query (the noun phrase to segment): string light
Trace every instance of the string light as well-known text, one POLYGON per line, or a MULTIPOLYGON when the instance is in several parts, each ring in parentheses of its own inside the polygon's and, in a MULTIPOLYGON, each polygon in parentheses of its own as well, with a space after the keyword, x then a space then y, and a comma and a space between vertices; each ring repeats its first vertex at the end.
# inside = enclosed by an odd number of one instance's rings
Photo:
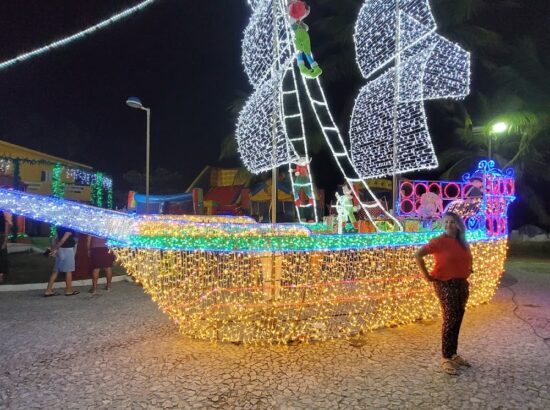
POLYGON ((253 12, 249 23, 245 29, 242 44, 242 63, 251 83, 255 89, 259 87, 272 76, 272 71, 274 64, 279 67, 287 67, 293 58, 292 37, 285 24, 285 15, 279 11, 280 4, 280 0, 258 0, 251 4, 253 12), (274 48, 274 28, 277 33, 277 46, 274 48))
MULTIPOLYGON (((183 333, 200 339, 257 343, 285 343, 290 340, 323 340, 354 335, 361 331, 410 322, 435 315, 438 311, 438 304, 430 287, 419 275, 413 258, 415 250, 440 232, 390 233, 341 235, 314 233, 303 225, 280 225, 258 224, 247 217, 167 216, 136 216, 67 201, 11 190, 0 189, 0 208, 37 220, 65 226, 84 232, 106 237, 120 262, 143 286, 160 308, 173 319, 183 333)), ((472 247, 475 273, 471 280, 470 306, 489 301, 496 288, 506 257, 506 237, 504 233, 489 238, 485 230, 468 231, 467 238, 472 247)))
MULTIPOLYGON (((292 37, 289 21, 285 18, 286 2, 282 0, 258 0, 249 3, 254 11, 243 41, 243 64, 252 84, 257 89, 241 113, 237 126, 237 140, 240 154, 246 167, 252 172, 256 173, 268 170, 288 162, 294 196, 298 196, 299 186, 294 183, 292 163, 302 156, 307 161, 309 185, 313 188, 302 108, 301 95, 295 79, 294 69, 288 57, 295 54, 294 45, 289 41, 292 37), (286 124, 299 120, 301 134, 289 137, 286 131, 286 124), (284 74, 273 70, 274 65, 281 67, 284 74), (283 89, 285 78, 293 80, 285 82, 291 86, 283 89), (277 27, 277 38, 274 42, 274 27, 277 27), (292 109, 288 108, 286 102, 291 97, 290 105, 292 109), (273 56, 278 55, 278 61, 273 56)), ((367 202, 354 193, 360 205, 376 229, 403 230, 399 221, 385 209, 366 183, 359 175, 332 115, 319 80, 309 81, 301 75, 306 94, 321 130, 341 172, 350 186, 361 183, 372 199, 372 203, 367 202), (370 210, 379 210, 390 219, 392 223, 374 221, 370 210)), ((315 219, 317 221, 316 205, 314 201, 315 219)), ((300 212, 297 206, 296 211, 301 222, 300 212)))
MULTIPOLYGON (((468 173, 463 176, 464 183, 470 183, 470 180, 475 177, 480 178, 483 191, 478 212, 472 215, 465 215, 467 224, 470 229, 482 228, 486 230, 488 237, 506 235, 508 231, 508 208, 511 202, 515 201, 515 186, 514 171, 511 167, 503 171, 497 168, 495 162, 491 160, 487 161, 484 160, 479 162, 477 171, 473 175, 468 173)), ((457 201, 449 205, 448 210, 462 214, 469 211, 468 202, 457 201)))
MULTIPOLYGON (((45 222, 57 226, 63 226, 102 237, 120 240, 124 240, 132 234, 137 234, 138 228, 135 219, 132 215, 91 206, 54 197, 49 197, 12 190, 0 189, 0 209, 9 210, 11 213, 35 220, 45 222)), ((52 187, 54 195, 62 195, 62 182, 56 177, 60 181, 59 185, 55 185, 52 177, 52 187)), ((55 168, 54 172, 60 173, 60 168, 55 168)))
POLYGON ((112 199, 113 182, 112 178, 102 173, 97 173, 80 168, 76 168, 50 161, 16 157, 0 156, 0 173, 5 175, 11 172, 16 176, 15 170, 19 167, 21 163, 31 165, 40 165, 47 166, 52 168, 52 194, 56 197, 61 199, 64 195, 64 188, 63 179, 68 180, 72 180, 75 184, 88 185, 97 189, 101 186, 107 193, 108 199, 109 197, 112 205, 112 199))
POLYGON ((31 59, 54 49, 62 47, 104 28, 129 16, 153 4, 156 0, 145 0, 133 7, 129 8, 106 19, 92 26, 66 37, 48 44, 36 49, 0 63, 0 71, 21 62, 31 59))
POLYGON ((238 120, 236 134, 239 153, 247 169, 254 173, 259 173, 270 170, 281 165, 298 160, 299 156, 289 141, 286 130, 286 126, 281 109, 281 76, 279 75, 268 80, 254 92, 241 112, 238 120))
POLYGON ((436 168, 438 164, 428 129, 423 100, 443 98, 463 98, 469 93, 470 71, 469 54, 457 45, 450 42, 435 33, 436 27, 428 2, 424 0, 377 0, 364 2, 356 26, 355 39, 358 65, 366 79, 373 78, 379 72, 383 72, 362 88, 356 101, 351 120, 350 133, 352 159, 361 176, 367 178, 376 178, 418 170, 436 168), (393 67, 387 68, 393 62, 393 67))
POLYGON ((68 167, 64 166, 64 174, 66 178, 71 179, 80 184, 101 187, 102 189, 109 190, 113 188, 113 183, 112 179, 103 173, 99 172, 92 172, 80 169, 68 167))
MULTIPOLYGON (((439 304, 429 283, 420 277, 414 258, 415 246, 385 247, 338 251, 278 252, 271 254, 243 252, 224 253, 199 251, 155 250, 140 248, 114 247, 117 258, 136 279, 157 304, 178 326, 182 333, 198 339, 252 343, 286 343, 292 340, 323 340, 353 336, 360 332, 434 317, 439 311, 439 304)), ((488 302, 495 292, 504 264, 506 253, 506 239, 471 242, 475 271, 470 280, 469 307, 488 302)))
POLYGON ((7 175, 11 173, 13 169, 13 161, 10 159, 0 158, 0 174, 7 175))
POLYGON ((462 217, 468 229, 474 230, 479 229, 484 229, 489 237, 506 235, 508 231, 508 207, 515 199, 515 186, 514 171, 510 168, 503 171, 497 168, 495 162, 482 160, 478 164, 477 170, 473 173, 467 173, 463 175, 462 182, 409 180, 401 181, 398 199, 398 205, 399 215, 406 217, 417 216, 417 211, 423 194, 429 192, 436 194, 440 198, 445 210, 456 213, 462 217), (472 178, 478 178, 482 187, 477 195, 468 194, 472 188, 472 178))

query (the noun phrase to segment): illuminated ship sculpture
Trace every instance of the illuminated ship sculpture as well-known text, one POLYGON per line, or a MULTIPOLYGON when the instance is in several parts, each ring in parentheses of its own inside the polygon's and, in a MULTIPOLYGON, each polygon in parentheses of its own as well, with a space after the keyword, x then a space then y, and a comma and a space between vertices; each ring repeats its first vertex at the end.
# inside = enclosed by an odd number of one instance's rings
MULTIPOLYGON (((206 340, 285 343, 290 340, 323 340, 354 335, 362 331, 433 317, 440 309, 430 286, 419 274, 414 259, 415 250, 439 232, 387 232, 343 235, 315 232, 320 226, 258 224, 248 217, 166 216, 136 216, 56 199, 3 189, 0 193, 0 208, 27 217, 73 228, 79 231, 107 237, 117 259, 144 288, 162 310, 172 318, 184 334, 206 340)), ((514 197, 514 180, 511 173, 502 173, 483 161, 479 167, 487 189, 476 212, 470 215, 472 228, 467 235, 474 257, 474 273, 471 278, 470 306, 488 302, 494 293, 504 268, 507 245, 506 209, 514 197)), ((439 183, 448 199, 468 201, 464 196, 468 182, 439 183)), ((420 193, 424 183, 415 184, 416 194, 420 193)), ((438 187, 427 182, 426 187, 435 192, 438 187)), ((401 200, 406 205, 411 195, 401 200)))
MULTIPOLYGON (((477 171, 486 188, 482 198, 466 198, 468 182, 403 181, 398 208, 402 218, 390 214, 373 195, 371 203, 357 198, 377 233, 333 235, 323 224, 258 224, 248 217, 167 216, 137 216, 10 190, 0 190, 0 208, 31 218, 107 238, 118 260, 185 335, 207 340, 283 343, 293 340, 322 340, 350 336, 369 330, 435 316, 440 309, 431 286, 419 274, 414 257, 416 249, 441 232, 408 232, 406 217, 412 215, 422 193, 432 191, 466 217, 469 229, 467 236, 474 258, 469 307, 490 301, 504 269, 507 244, 507 207, 514 198, 513 173, 496 169, 494 163, 482 161, 477 171), (373 209, 383 214, 383 221, 375 219, 373 209)), ((355 36, 359 65, 368 82, 357 99, 351 123, 349 151, 330 111, 319 78, 307 79, 295 72, 291 29, 286 14, 286 0, 248 0, 254 11, 243 41, 243 62, 255 91, 241 113, 236 133, 244 164, 255 173, 286 164, 291 168, 300 159, 309 169, 309 160, 300 96, 304 93, 339 168, 350 187, 359 184, 372 194, 365 178, 434 167, 436 162, 426 124, 423 99, 466 96, 469 89, 469 55, 437 34, 427 0, 368 0, 361 9, 355 36)))

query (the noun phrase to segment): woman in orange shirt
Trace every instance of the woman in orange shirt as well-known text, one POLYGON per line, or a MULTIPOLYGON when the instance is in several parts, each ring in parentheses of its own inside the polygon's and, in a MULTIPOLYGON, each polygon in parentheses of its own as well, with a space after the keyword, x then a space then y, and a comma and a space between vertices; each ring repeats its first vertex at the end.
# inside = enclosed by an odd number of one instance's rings
POLYGON ((472 255, 468 244, 465 239, 465 225, 460 216, 448 211, 444 216, 445 233, 429 241, 429 243, 418 250, 416 254, 416 259, 422 273, 426 279, 433 284, 442 308, 443 317, 442 336, 442 355, 441 366, 444 372, 451 375, 456 375, 458 366, 470 367, 469 363, 457 354, 458 341, 459 333, 469 294, 469 284, 467 279, 472 271, 472 255), (423 257, 432 253, 435 260, 434 269, 429 274, 423 257))

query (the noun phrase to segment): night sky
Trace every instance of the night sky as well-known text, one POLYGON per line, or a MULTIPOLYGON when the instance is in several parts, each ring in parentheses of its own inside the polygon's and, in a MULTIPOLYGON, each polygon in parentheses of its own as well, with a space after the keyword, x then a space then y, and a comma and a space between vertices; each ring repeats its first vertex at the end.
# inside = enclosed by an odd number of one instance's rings
MULTIPOLYGON (((0 72, 0 139, 40 150, 84 163, 114 175, 116 184, 123 172, 133 169, 144 170, 146 112, 128 108, 125 103, 128 96, 139 96, 144 104, 152 109, 151 169, 162 167, 181 173, 190 182, 205 165, 212 164, 217 160, 221 140, 235 129, 227 108, 238 95, 238 89, 249 93, 250 89, 240 61, 242 32, 249 19, 249 10, 245 1, 216 1, 204 2, 173 0, 161 0, 128 18, 72 44, 19 64, 0 72)), ((113 14, 138 3, 133 1, 96 0, 92 1, 56 0, 40 1, 22 0, 17 2, 2 1, 0 7, 0 57, 2 61, 92 25, 113 14)))

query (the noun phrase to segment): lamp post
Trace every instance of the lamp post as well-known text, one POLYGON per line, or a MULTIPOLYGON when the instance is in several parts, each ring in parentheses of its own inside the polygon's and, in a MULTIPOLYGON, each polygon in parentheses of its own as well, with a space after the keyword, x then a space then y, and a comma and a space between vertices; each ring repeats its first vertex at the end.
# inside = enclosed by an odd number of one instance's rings
POLYGON ((146 142, 146 185, 146 214, 150 213, 149 212, 149 195, 150 173, 150 112, 150 108, 144 107, 138 97, 129 97, 126 102, 129 107, 144 110, 146 111, 147 119, 146 142))
POLYGON ((473 135, 477 137, 484 138, 486 137, 488 140, 488 159, 490 160, 492 156, 492 141, 494 137, 498 134, 502 134, 508 132, 509 126, 506 122, 501 121, 497 122, 493 122, 486 126, 476 126, 472 128, 473 135))
POLYGON ((504 122, 495 122, 491 127, 488 137, 489 137, 488 150, 488 156, 490 160, 492 156, 492 140, 495 135, 504 133, 508 130, 508 126, 509 125, 504 122))

